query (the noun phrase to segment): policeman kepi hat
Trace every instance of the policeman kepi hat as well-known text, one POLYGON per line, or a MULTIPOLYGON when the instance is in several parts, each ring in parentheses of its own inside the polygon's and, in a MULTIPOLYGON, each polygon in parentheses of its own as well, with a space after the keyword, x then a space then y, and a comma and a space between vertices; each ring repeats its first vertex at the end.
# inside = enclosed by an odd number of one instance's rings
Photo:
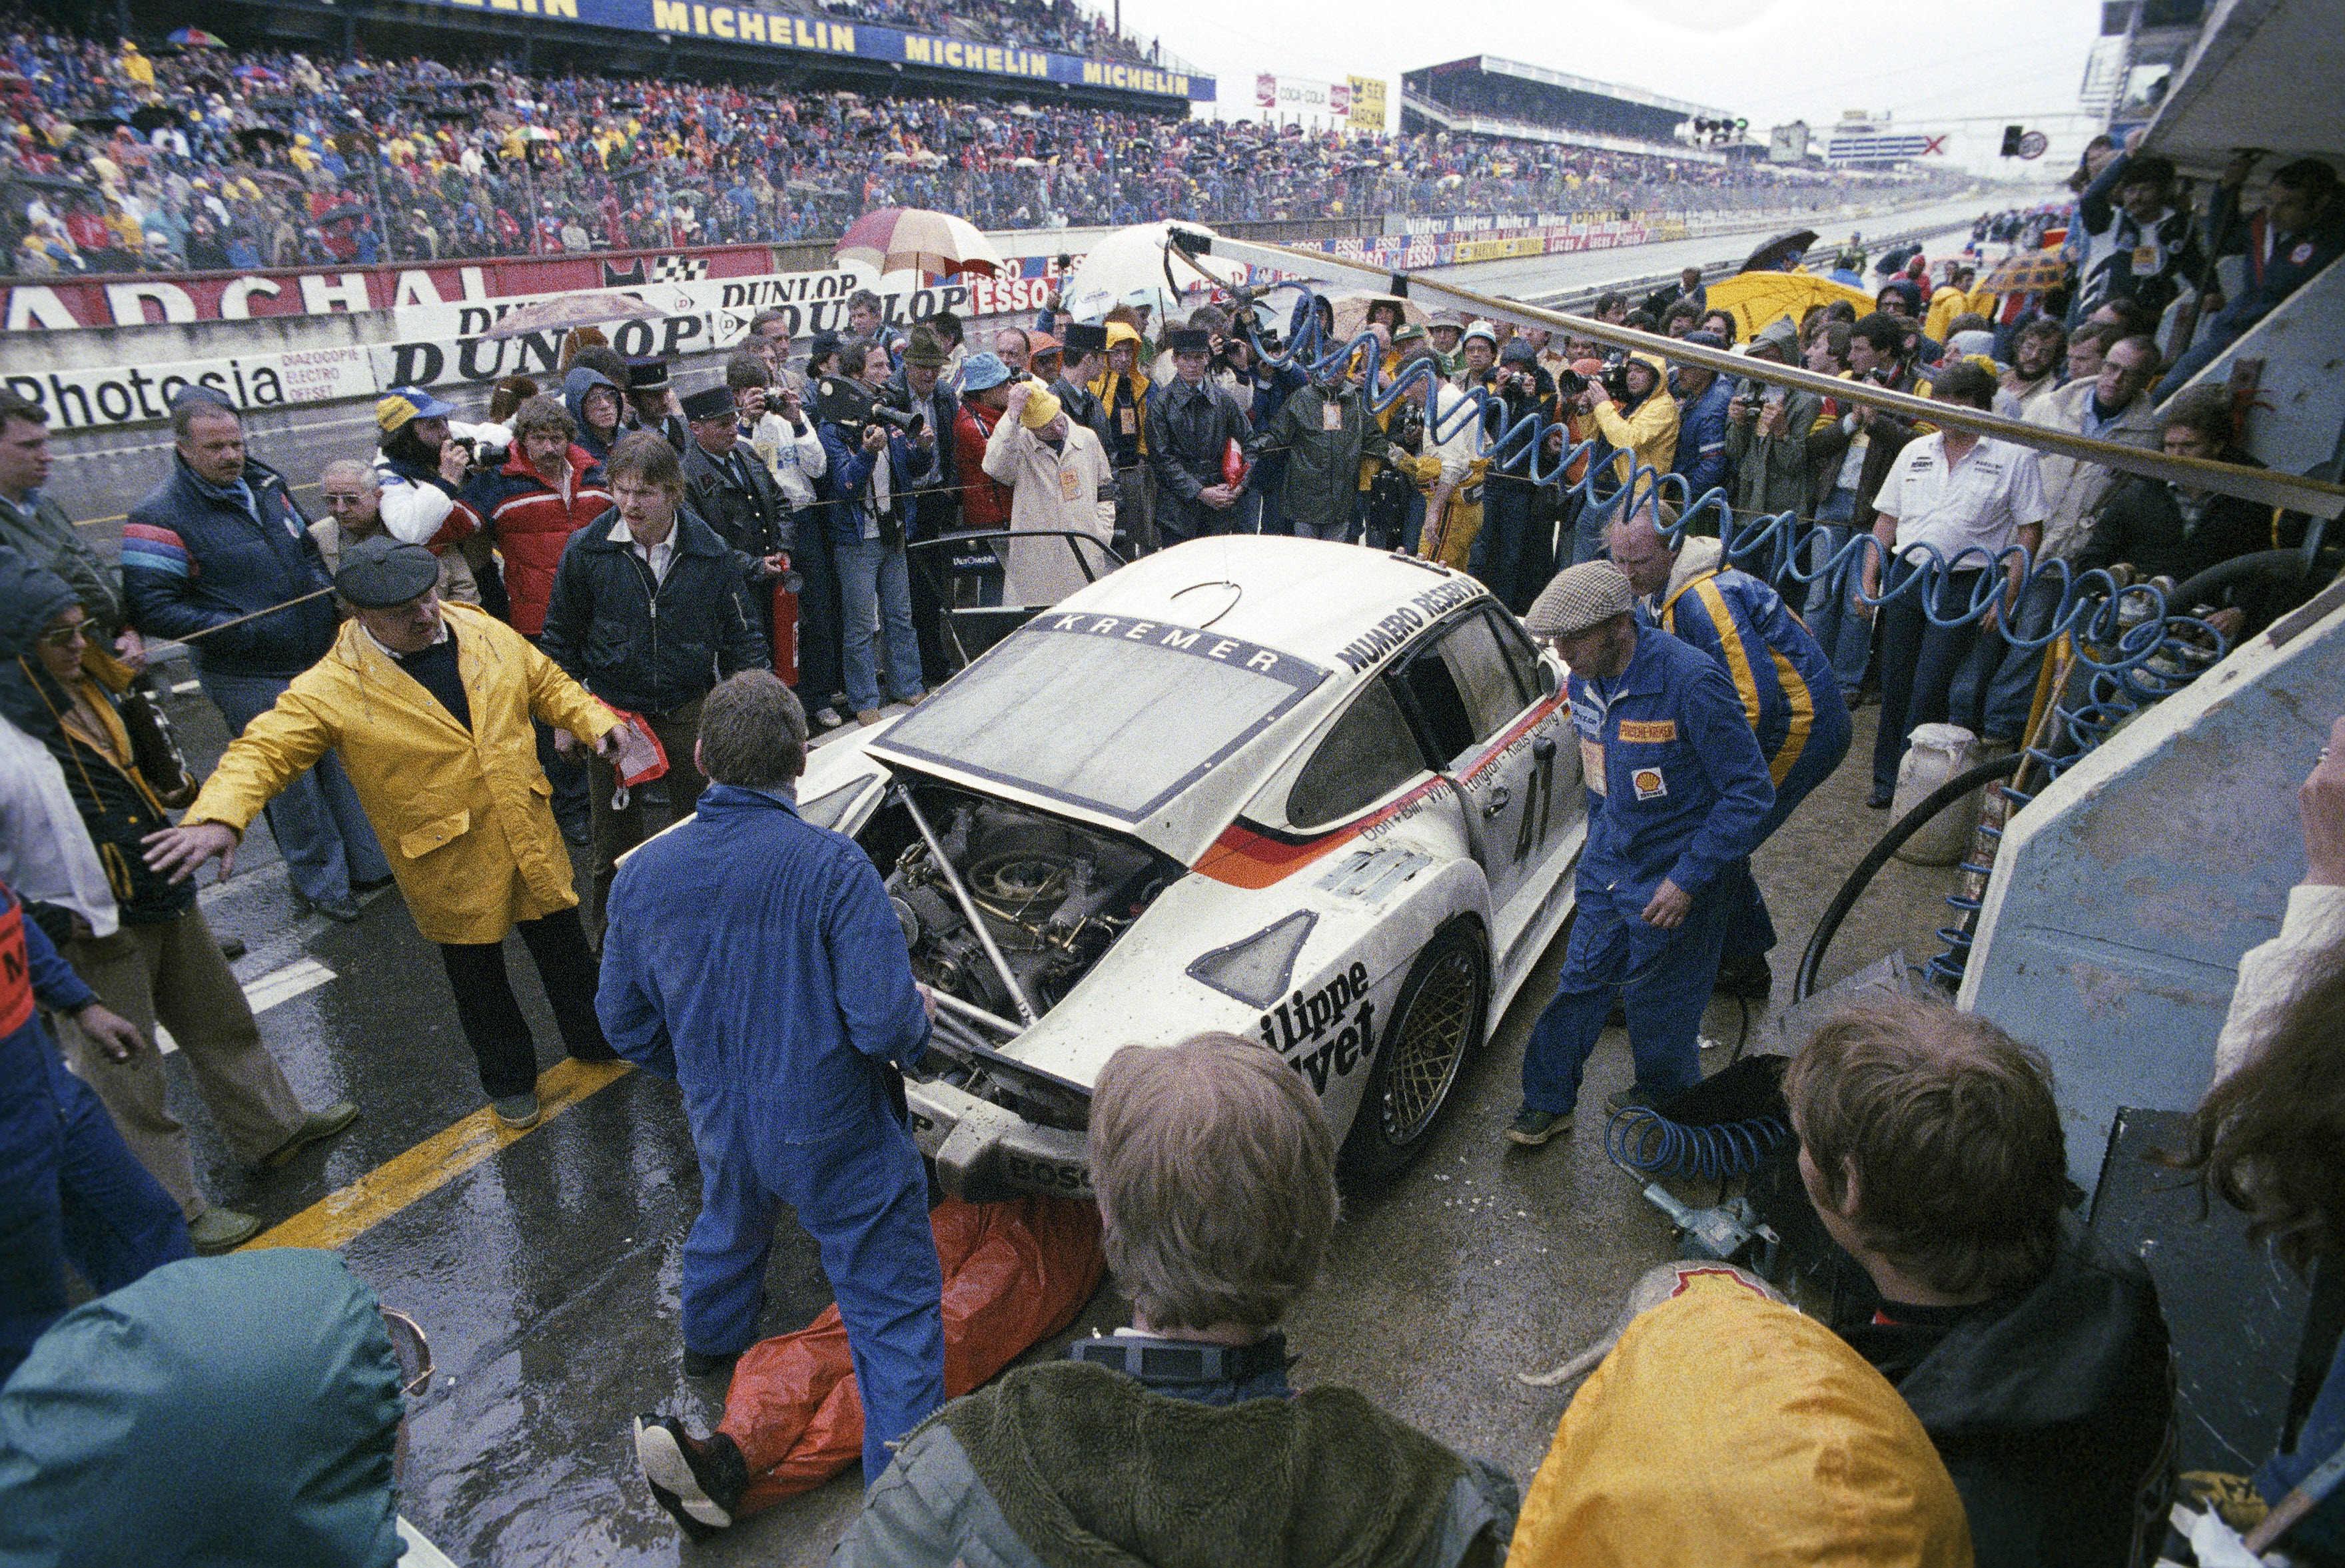
POLYGON ((629 393, 663 391, 668 389, 670 382, 668 367, 665 361, 655 355, 628 359, 626 389, 629 393))
POLYGON ((1087 353, 1104 354, 1107 343, 1107 328, 1102 324, 1068 323, 1064 329, 1064 349, 1067 355, 1078 357, 1087 353))
POLYGON ((709 420, 734 416, 736 410, 733 395, 726 387, 708 388, 694 392, 682 400, 683 416, 689 421, 709 420))
POLYGON ((1166 335, 1167 348, 1172 352, 1210 352, 1213 347, 1211 334, 1203 329, 1183 327, 1172 329, 1166 335))
POLYGON ((407 603, 436 585, 439 579, 439 561, 428 548, 384 534, 360 540, 344 551, 333 583, 342 598, 359 608, 385 609, 407 603))
POLYGON ((1589 561, 1574 565, 1557 574, 1524 617, 1525 627, 1535 639, 1574 635, 1632 611, 1633 592, 1627 576, 1609 561, 1589 561))
POLYGON ((422 389, 411 386, 403 386, 393 389, 378 401, 375 411, 379 430, 387 436, 415 420, 451 417, 459 411, 456 406, 437 398, 422 389))

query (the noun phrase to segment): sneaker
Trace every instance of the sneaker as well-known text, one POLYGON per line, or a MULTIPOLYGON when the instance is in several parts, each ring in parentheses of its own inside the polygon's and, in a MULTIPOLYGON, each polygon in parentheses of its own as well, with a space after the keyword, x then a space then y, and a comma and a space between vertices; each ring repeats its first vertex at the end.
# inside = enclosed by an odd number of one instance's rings
POLYGON ((1865 803, 1868 809, 1885 810, 1893 804, 1893 791, 1891 787, 1876 784, 1873 788, 1865 803))
POLYGON ((678 1419, 639 1416, 632 1423, 636 1456, 645 1479, 657 1501, 693 1540, 705 1540, 733 1524, 733 1512, 747 1485, 746 1462, 734 1441, 719 1431, 702 1441, 692 1438, 678 1419))
POLYGON ((1519 1108, 1504 1135, 1510 1142, 1528 1147, 1538 1147, 1558 1136, 1569 1132, 1573 1124, 1573 1113, 1551 1113, 1525 1105, 1519 1108))
POLYGON ((510 1130, 524 1130, 536 1125, 542 1115, 542 1108, 537 1096, 533 1090, 511 1096, 502 1097, 492 1101, 491 1108, 496 1120, 510 1130))
POLYGON ((826 705, 816 710, 812 716, 812 722, 817 730, 827 731, 844 727, 848 722, 846 718, 838 709, 826 705))
POLYGON ((1631 1108, 1657 1108, 1660 1102, 1658 1098, 1634 1084, 1628 1087, 1608 1096, 1606 1101, 1607 1108, 1616 1115, 1624 1110, 1631 1108))
POLYGON ((858 723, 865 727, 874 726, 881 723, 883 718, 882 713, 877 709, 858 710, 856 714, 858 723))
POLYGON ((208 1208, 187 1227, 195 1251, 201 1256, 215 1256, 225 1253, 253 1239, 263 1228, 261 1219, 251 1215, 218 1206, 208 1208))
POLYGON ((1764 1002, 1771 998, 1773 983, 1771 966, 1763 955, 1752 955, 1723 962, 1720 966, 1712 989, 1717 994, 1764 1002))
POLYGON ((323 1108, 307 1113, 301 1121, 286 1139, 262 1158, 259 1163, 267 1167, 281 1166, 310 1145, 336 1136, 352 1124, 360 1113, 359 1108, 350 1101, 338 1101, 323 1108))

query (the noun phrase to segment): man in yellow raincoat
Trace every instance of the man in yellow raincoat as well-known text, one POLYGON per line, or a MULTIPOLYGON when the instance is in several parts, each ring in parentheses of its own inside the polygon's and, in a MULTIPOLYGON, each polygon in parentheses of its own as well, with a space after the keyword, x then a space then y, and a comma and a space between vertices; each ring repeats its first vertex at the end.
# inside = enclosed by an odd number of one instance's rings
POLYGON ((271 797, 330 749, 338 750, 421 935, 441 946, 461 1021, 497 1118, 511 1128, 528 1128, 540 1117, 534 1042, 507 980, 501 941, 517 927, 533 957, 569 1055, 588 1061, 612 1058, 593 1008, 597 974, 576 909, 572 867, 551 806, 551 787, 536 759, 533 716, 617 756, 626 726, 518 633, 474 607, 438 602, 438 561, 428 550, 385 537, 359 541, 347 551, 334 585, 354 611, 328 655, 299 676, 231 745, 179 826, 147 838, 147 864, 179 881, 216 855, 226 875, 243 830, 271 797))

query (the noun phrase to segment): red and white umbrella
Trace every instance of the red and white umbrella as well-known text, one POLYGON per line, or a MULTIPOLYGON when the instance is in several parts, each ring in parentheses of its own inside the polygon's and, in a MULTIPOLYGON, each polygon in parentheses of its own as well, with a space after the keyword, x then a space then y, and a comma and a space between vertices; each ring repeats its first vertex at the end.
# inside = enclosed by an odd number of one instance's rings
POLYGON ((860 218, 845 234, 834 252, 837 261, 862 261, 882 275, 910 269, 939 277, 958 273, 996 277, 1005 264, 992 243, 969 222, 953 215, 919 208, 881 208, 860 218))

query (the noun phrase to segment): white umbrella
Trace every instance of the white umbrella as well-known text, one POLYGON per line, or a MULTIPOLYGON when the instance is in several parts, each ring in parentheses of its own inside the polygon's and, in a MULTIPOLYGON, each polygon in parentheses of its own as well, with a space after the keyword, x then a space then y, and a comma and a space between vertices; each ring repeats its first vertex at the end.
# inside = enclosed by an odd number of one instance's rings
POLYGON ((1210 257, 1193 258, 1169 244, 1168 235, 1174 227, 1209 236, 1213 232, 1199 225, 1159 222, 1121 228, 1100 240, 1077 265, 1061 291, 1068 313, 1075 320, 1096 322, 1118 304, 1148 305, 1154 310, 1157 324, 1183 309, 1181 297, 1200 289, 1236 285, 1244 282, 1244 265, 1210 257))

